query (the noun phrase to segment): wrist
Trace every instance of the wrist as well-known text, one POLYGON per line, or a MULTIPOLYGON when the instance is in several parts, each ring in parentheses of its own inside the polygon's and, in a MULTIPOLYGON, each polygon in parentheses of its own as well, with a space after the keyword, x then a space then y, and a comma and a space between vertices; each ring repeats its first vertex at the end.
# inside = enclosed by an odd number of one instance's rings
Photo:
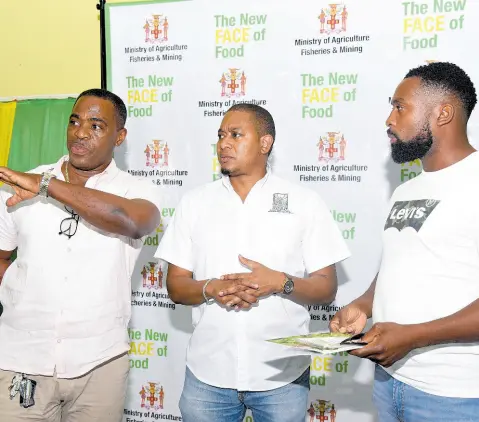
POLYGON ((413 324, 404 326, 408 328, 407 329, 406 335, 410 342, 413 349, 425 347, 431 344, 428 338, 428 332, 430 335, 431 330, 426 327, 425 324, 413 324))
POLYGON ((56 177, 53 173, 47 172, 45 172, 40 175, 35 175, 35 178, 38 182, 36 186, 37 186, 37 192, 31 192, 38 195, 42 197, 48 197, 49 195, 49 189, 51 181, 55 179, 56 177))
POLYGON ((360 311, 364 313, 368 319, 372 317, 372 304, 370 301, 362 299, 363 298, 358 298, 351 303, 351 305, 357 307, 360 311))
POLYGON ((48 192, 47 190, 48 196, 51 196, 52 190, 52 186, 54 190, 55 189, 55 185, 60 181, 56 177, 52 177, 48 185, 48 192))
POLYGON ((206 296, 205 299, 208 298, 214 298, 214 286, 211 284, 217 279, 207 279, 209 280, 205 280, 203 284, 204 294, 206 296))
POLYGON ((276 271, 275 278, 275 292, 276 294, 280 294, 283 293, 285 284, 288 278, 285 273, 279 272, 276 271))
POLYGON ((43 177, 43 175, 41 174, 35 174, 36 191, 37 192, 31 192, 34 193, 39 194, 40 192, 41 184, 43 177))

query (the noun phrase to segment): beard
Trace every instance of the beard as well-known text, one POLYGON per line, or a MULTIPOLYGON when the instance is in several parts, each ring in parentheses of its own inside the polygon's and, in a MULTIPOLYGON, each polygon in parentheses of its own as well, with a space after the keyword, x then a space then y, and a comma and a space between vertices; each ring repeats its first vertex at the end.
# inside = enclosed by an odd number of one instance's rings
POLYGON ((221 168, 221 174, 225 176, 230 176, 232 172, 231 170, 223 168, 221 168))
POLYGON ((429 124, 426 124, 418 134, 413 138, 409 140, 404 140, 397 137, 389 128, 387 133, 394 136, 396 138, 396 142, 391 144, 391 154, 392 158, 395 163, 404 163, 414 161, 414 160, 423 158, 431 148, 433 143, 433 136, 429 124))

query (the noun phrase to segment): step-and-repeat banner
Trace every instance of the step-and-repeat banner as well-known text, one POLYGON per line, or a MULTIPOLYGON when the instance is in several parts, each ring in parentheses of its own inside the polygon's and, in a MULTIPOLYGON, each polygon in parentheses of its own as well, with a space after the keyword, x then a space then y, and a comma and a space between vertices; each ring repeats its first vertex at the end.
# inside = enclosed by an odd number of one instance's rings
MULTIPOLYGON (((128 138, 116 155, 117 163, 132 174, 158 185, 162 198, 162 223, 153 235, 147 238, 132 281, 132 319, 129 332, 131 368, 128 397, 124 413, 124 422, 148 422, 158 420, 181 420, 178 403, 183 385, 186 346, 191 333, 191 309, 174 304, 169 298, 165 284, 166 264, 153 259, 153 255, 183 193, 201 184, 210 183, 220 177, 216 150, 217 132, 223 115, 230 106, 239 102, 258 104, 272 112, 277 128, 277 136, 271 161, 273 171, 283 177, 318 191, 327 203, 352 252, 352 257, 340 265, 338 271, 340 286, 336 301, 330 306, 309 306, 312 330, 326 330, 334 312, 365 291, 376 273, 381 255, 380 237, 389 196, 397 185, 418 175, 422 169, 419 161, 398 165, 391 163, 385 121, 390 111, 389 99, 408 69, 434 61, 451 61, 464 68, 479 88, 479 62, 476 55, 479 36, 479 0, 367 0, 339 3, 317 0, 278 1, 274 0, 194 0, 188 1, 111 4, 107 6, 108 87, 122 97, 128 108, 128 138)), ((306 421, 369 422, 375 419, 371 398, 372 364, 344 353, 333 356, 312 356, 310 404, 306 410, 306 421)), ((473 141, 478 134, 479 114, 476 110, 468 128, 473 141)), ((245 422, 253 422, 248 413, 245 422)))

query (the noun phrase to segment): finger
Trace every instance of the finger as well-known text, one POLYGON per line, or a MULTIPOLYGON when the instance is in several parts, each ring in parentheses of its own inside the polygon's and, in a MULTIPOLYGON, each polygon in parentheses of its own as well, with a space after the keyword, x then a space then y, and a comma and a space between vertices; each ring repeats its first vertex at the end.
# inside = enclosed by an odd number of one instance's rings
POLYGON ((237 310, 247 310, 251 308, 251 304, 243 301, 236 305, 234 309, 237 310))
POLYGON ((339 332, 340 328, 340 326, 339 319, 337 319, 333 318, 330 323, 329 326, 330 331, 333 332, 339 332))
POLYGON ((251 295, 258 298, 262 296, 265 293, 260 290, 262 289, 247 289, 243 291, 249 295, 251 295))
POLYGON ((12 172, 7 169, 5 170, 0 170, 0 179, 1 179, 5 181, 12 181, 12 172))
POLYGON ((234 274, 229 274, 223 275, 219 278, 222 280, 236 280, 241 279, 246 276, 250 274, 247 273, 238 273, 234 274))
POLYGON ((251 303, 248 302, 243 300, 239 297, 237 296, 233 296, 232 298, 227 301, 224 305, 229 308, 232 308, 236 310, 243 309, 248 309, 251 307, 251 303))
POLYGON ((344 334, 346 333, 351 334, 352 332, 350 326, 345 326, 343 322, 341 317, 334 317, 330 324, 330 331, 333 332, 338 332, 344 334))
POLYGON ((5 176, 1 174, 0 175, 0 181, 8 185, 12 186, 16 186, 10 179, 5 176))
POLYGON ((377 363, 386 368, 390 367, 394 362, 390 359, 382 357, 383 358, 379 357, 377 361, 377 363))
POLYGON ((362 336, 361 341, 366 343, 370 343, 374 341, 374 339, 378 336, 378 332, 377 331, 373 326, 372 329, 367 332, 362 336))
POLYGON ((258 299, 256 296, 252 295, 249 294, 244 291, 243 292, 239 292, 235 295, 243 301, 247 303, 252 304, 257 303, 258 299))
POLYGON ((232 297, 226 305, 227 307, 234 308, 239 307, 242 301, 242 300, 240 297, 236 296, 232 296, 232 297))
POLYGON ((247 288, 240 284, 236 284, 227 288, 220 291, 219 291, 218 295, 221 297, 223 297, 236 294, 237 292, 242 291, 246 289, 247 288))
POLYGON ((358 357, 362 357, 357 354, 358 350, 360 350, 359 347, 358 349, 348 350, 347 353, 354 356, 358 357))
POLYGON ((372 362, 379 365, 384 366, 387 360, 385 356, 382 354, 375 354, 377 355, 372 355, 366 358, 368 359, 372 362))
POLYGON ((15 206, 16 205, 21 202, 22 202, 23 199, 18 195, 15 195, 7 199, 6 204, 9 207, 15 206))
POLYGON ((255 265, 258 264, 258 263, 252 260, 246 258, 241 255, 239 255, 239 260, 241 263, 241 264, 245 266, 251 270, 252 270, 255 265))
POLYGON ((368 358, 372 356, 376 356, 382 353, 384 353, 384 347, 380 344, 376 344, 372 343, 372 344, 365 346, 361 347, 363 348, 354 349, 352 352, 354 351, 356 356, 364 358, 368 358))
POLYGON ((225 297, 221 298, 220 298, 217 300, 225 306, 229 308, 233 307, 237 305, 241 302, 241 298, 240 298, 237 296, 233 295, 225 297))
POLYGON ((373 360, 374 356, 375 356, 373 352, 369 351, 368 346, 363 346, 363 347, 347 351, 349 352, 347 353, 360 358, 366 358, 372 360, 373 360))
POLYGON ((346 333, 353 335, 358 334, 362 331, 358 325, 353 324, 345 327, 341 327, 341 332, 346 333))
POLYGON ((259 285, 255 282, 251 280, 252 279, 248 277, 240 280, 240 285, 255 290, 259 289, 259 285))

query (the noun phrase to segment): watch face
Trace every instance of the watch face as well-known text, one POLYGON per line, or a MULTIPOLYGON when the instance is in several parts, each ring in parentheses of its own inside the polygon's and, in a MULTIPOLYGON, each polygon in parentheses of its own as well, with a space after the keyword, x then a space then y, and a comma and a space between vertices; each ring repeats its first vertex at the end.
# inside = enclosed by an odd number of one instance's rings
POLYGON ((284 288, 284 293, 286 294, 290 294, 293 290, 294 286, 294 282, 290 279, 285 283, 284 288))

